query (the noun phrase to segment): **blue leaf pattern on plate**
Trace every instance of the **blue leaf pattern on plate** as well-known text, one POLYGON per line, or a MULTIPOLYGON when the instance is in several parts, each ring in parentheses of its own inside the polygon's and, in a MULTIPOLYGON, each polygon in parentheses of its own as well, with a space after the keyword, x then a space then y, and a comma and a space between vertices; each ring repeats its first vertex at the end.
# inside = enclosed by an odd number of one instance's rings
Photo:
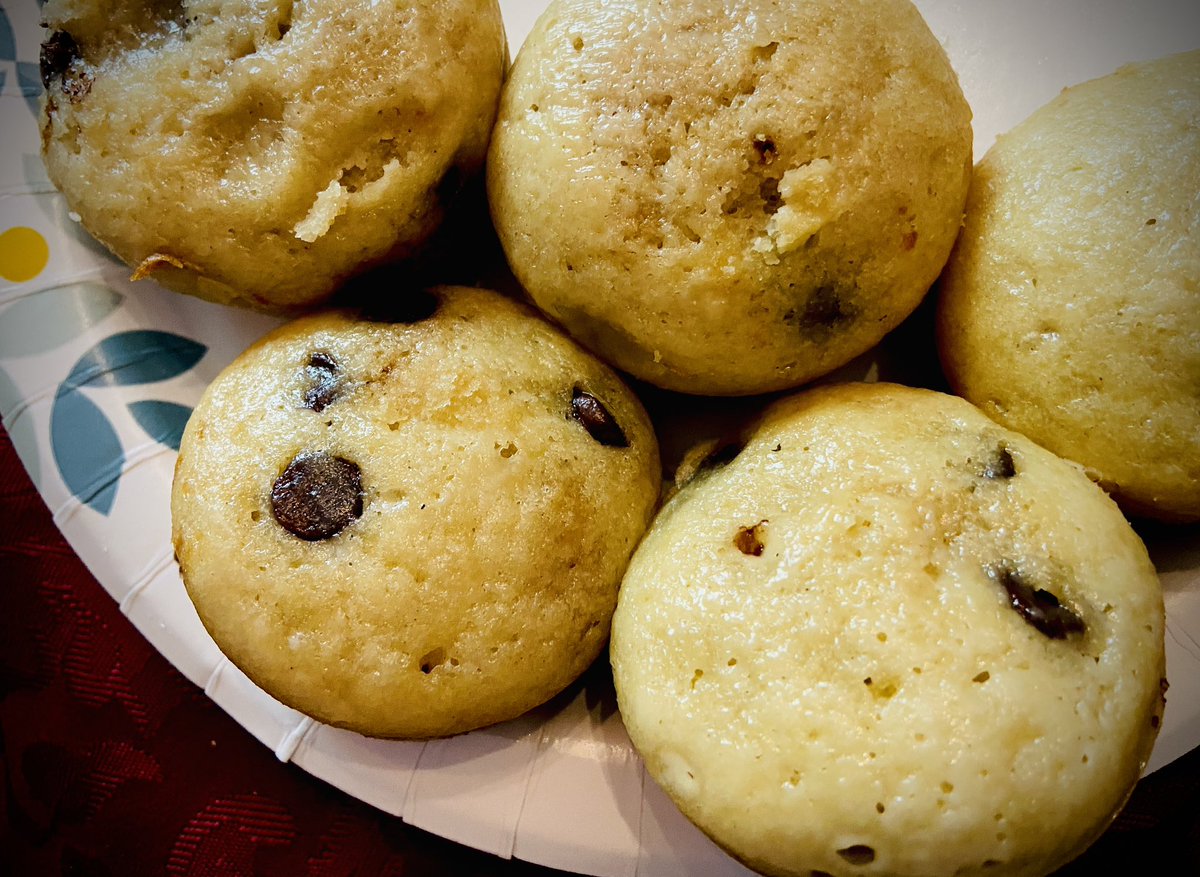
POLYGON ((200 343, 172 333, 150 330, 133 330, 106 337, 80 358, 72 369, 60 392, 90 386, 110 386, 148 384, 172 378, 190 369, 201 359, 207 348, 200 343))
POLYGON ((84 395, 63 385, 56 396, 51 413, 51 443, 54 457, 63 480, 73 495, 103 515, 109 514, 115 500, 118 481, 124 462, 124 455, 116 431, 100 409, 84 395))
POLYGON ((14 34, 6 12, 3 8, 0 8, 0 60, 16 60, 16 50, 14 34))
POLYGON ((158 443, 178 451, 185 426, 192 412, 192 408, 165 401, 153 400, 130 402, 129 410, 139 425, 158 443))
POLYGON ((35 116, 40 116, 39 99, 43 91, 40 76, 40 68, 38 63, 19 61, 16 63, 18 84, 29 108, 35 116))
MULTIPOLYGON (((151 330, 133 330, 106 337, 79 358, 65 381, 59 386, 51 412, 51 444, 57 466, 70 493, 105 516, 111 511, 125 459, 117 432, 102 411, 80 391, 85 387, 110 387, 147 384, 170 379, 192 368, 207 351, 204 345, 176 334, 151 330)), ((170 402, 153 400, 129 403, 132 416, 158 442, 176 450, 191 409, 170 402)))
POLYGON ((84 330, 98 323, 118 307, 123 298, 119 292, 96 282, 83 282, 44 290, 36 294, 19 299, 4 311, 0 326, 0 348, 6 357, 25 356, 42 353, 82 334, 84 330))

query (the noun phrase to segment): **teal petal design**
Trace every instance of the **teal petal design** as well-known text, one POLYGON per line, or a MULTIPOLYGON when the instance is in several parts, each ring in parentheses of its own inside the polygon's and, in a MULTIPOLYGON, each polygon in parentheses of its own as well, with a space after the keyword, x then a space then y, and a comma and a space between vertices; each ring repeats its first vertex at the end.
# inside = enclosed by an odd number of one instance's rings
POLYGON ((207 350, 205 346, 197 342, 175 334, 151 330, 136 330, 119 333, 105 338, 79 359, 60 389, 60 394, 83 387, 96 386, 140 385, 162 381, 186 372, 198 362, 207 350))
POLYGON ((45 290, 18 300, 2 312, 0 319, 0 349, 5 357, 27 356, 44 352, 78 336, 117 309, 123 299, 120 293, 99 283, 83 282, 45 290))
POLYGON ((16 60, 16 50, 14 34, 6 12, 3 8, 0 8, 0 60, 16 60))
MULTIPOLYGON (((75 364, 66 380, 59 386, 51 412, 51 443, 55 461, 66 485, 76 498, 106 516, 112 508, 125 458, 116 431, 103 412, 80 391, 83 387, 106 387, 148 384, 172 378, 192 368, 206 352, 206 346, 173 333, 149 330, 133 330, 109 336, 88 350, 75 364)), ((158 441, 176 448, 186 419, 182 406, 164 402, 131 403, 132 416, 158 441)))
POLYGON ((158 443, 178 451, 184 429, 192 412, 191 408, 166 401, 148 400, 130 403, 129 410, 139 425, 158 443))
POLYGON ((114 428, 100 409, 83 394, 64 384, 60 387, 51 411, 51 445, 57 467, 67 487, 75 497, 101 514, 108 515, 115 500, 118 482, 124 463, 123 451, 114 428))
POLYGON ((18 84, 29 108, 35 116, 40 115, 39 99, 43 91, 40 76, 40 69, 38 63, 19 61, 16 63, 18 84))

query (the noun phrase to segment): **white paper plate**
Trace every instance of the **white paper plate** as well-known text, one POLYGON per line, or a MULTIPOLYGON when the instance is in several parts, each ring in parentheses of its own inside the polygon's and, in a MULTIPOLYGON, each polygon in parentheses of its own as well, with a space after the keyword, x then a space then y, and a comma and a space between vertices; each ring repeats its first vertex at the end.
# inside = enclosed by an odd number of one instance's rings
MULTIPOLYGON (((204 387, 227 362, 277 321, 167 293, 148 282, 130 285, 127 271, 79 231, 42 169, 34 110, 38 91, 39 7, 35 3, 2 0, 0 13, 0 414, 20 455, 64 535, 129 618, 167 658, 265 745, 348 793, 434 833, 490 852, 593 875, 747 874, 686 822, 650 780, 631 747, 601 679, 519 720, 456 738, 419 743, 374 740, 314 723, 263 694, 222 656, 202 628, 182 588, 169 543, 168 495, 178 433, 204 387)), ((1063 88, 1131 63, 1200 45, 1200 6, 1193 1, 1081 0, 919 0, 920 7, 951 57, 975 114, 976 153, 1063 88)), ((1150 770, 1167 763, 1200 743, 1200 547, 1193 527, 1149 540, 1166 592, 1170 701, 1150 770)), ((514 54, 546 0, 501 0, 514 54)))

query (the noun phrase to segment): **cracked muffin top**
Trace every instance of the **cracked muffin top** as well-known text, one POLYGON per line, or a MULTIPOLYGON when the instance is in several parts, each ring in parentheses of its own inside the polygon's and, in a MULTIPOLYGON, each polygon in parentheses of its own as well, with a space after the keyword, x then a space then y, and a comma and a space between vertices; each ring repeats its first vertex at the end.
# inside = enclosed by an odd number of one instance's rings
POLYGON ((185 0, 181 2, 50 0, 44 8, 42 149, 49 174, 87 230, 143 277, 211 300, 275 311, 293 311, 327 298, 341 281, 369 264, 414 253, 439 223, 460 186, 482 163, 496 108, 507 52, 496 0, 421 0, 417 2, 335 2, 331 0, 185 0))
POLYGON ((493 218, 512 268, 537 304, 592 349, 634 375, 670 389, 707 394, 744 394, 796 385, 831 370, 872 346, 916 306, 942 267, 959 226, 971 167, 970 113, 945 53, 909 0, 870 2, 727 0, 713 3, 558 0, 547 9, 522 48, 506 85, 489 159, 488 184, 493 218))

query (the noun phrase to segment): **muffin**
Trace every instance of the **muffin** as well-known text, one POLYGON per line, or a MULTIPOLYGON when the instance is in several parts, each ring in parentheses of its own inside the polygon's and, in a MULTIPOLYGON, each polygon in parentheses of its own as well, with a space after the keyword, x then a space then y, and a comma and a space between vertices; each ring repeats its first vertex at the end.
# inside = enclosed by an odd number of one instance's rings
POLYGON ((747 394, 793 386, 828 372, 874 345, 916 307, 943 265, 960 224, 971 164, 970 112, 944 52, 909 0, 879 2, 728 0, 718 3, 557 0, 545 11, 518 55, 504 90, 489 157, 487 182, 493 220, 513 271, 537 304, 595 352, 633 375, 668 389, 701 394, 747 394))
POLYGON ((1195 194, 1200 190, 1200 50, 1122 68, 1114 74, 1068 89, 998 141, 979 164, 969 197, 965 226, 946 270, 939 301, 939 342, 944 368, 953 388, 1002 424, 1083 465, 1132 514, 1182 521, 1200 521, 1200 221, 1195 194))
POLYGON ((606 643, 620 576, 657 503, 660 476, 656 441, 641 405, 612 372, 530 311, 490 291, 444 288, 408 297, 406 309, 385 315, 334 311, 302 318, 271 333, 235 360, 207 390, 186 427, 172 492, 173 540, 185 585, 205 625, 222 651, 269 695, 324 722, 375 736, 414 738, 453 734, 514 717, 552 697, 587 667, 606 643))
POLYGON ((893 385, 846 384, 813 390, 775 403, 745 441, 720 448, 660 513, 635 554, 623 581, 610 649, 621 714, 649 772, 692 821, 735 857, 767 875, 1043 875, 1074 857, 1101 833, 1125 800, 1147 759, 1161 719, 1164 663, 1162 593, 1145 549, 1113 502, 1078 467, 997 425, 960 398, 893 385))
POLYGON ((128 0, 119 3, 49 0, 41 11, 48 34, 41 53, 43 154, 49 175, 86 229, 135 270, 134 279, 150 277, 170 288, 220 302, 282 312, 297 310, 327 298, 342 280, 373 263, 414 254, 441 220, 459 188, 483 163, 508 52, 496 0, 426 0, 402 5, 327 0, 161 4, 128 0))

